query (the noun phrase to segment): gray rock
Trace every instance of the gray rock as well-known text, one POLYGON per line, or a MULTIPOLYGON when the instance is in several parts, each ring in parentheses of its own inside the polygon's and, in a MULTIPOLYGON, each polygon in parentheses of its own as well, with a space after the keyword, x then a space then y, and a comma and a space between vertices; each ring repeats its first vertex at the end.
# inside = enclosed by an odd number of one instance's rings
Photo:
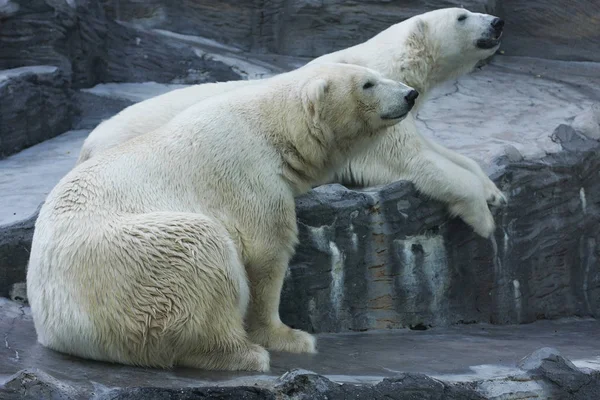
POLYGON ((0 2, 0 17, 5 18, 14 14, 19 10, 19 5, 16 3, 10 0, 3 0, 1 1, 0 2))
POLYGON ((597 16, 600 12, 600 3, 595 0, 581 0, 574 2, 563 0, 533 0, 529 1, 515 0, 503 0, 498 3, 506 22, 504 39, 502 47, 507 54, 534 57, 575 61, 600 61, 600 54, 597 50, 600 39, 600 31, 597 24, 597 16))
POLYGON ((572 123, 574 117, 586 111, 595 103, 600 102, 600 63, 577 63, 497 55, 488 65, 465 76, 455 82, 451 82, 435 90, 418 115, 418 125, 421 132, 454 150, 469 156, 477 161, 489 172, 493 169, 496 157, 503 154, 507 145, 514 146, 525 159, 535 159, 561 150, 561 146, 553 142, 549 137, 558 125, 572 123))
POLYGON ((74 112, 71 102, 72 94, 66 77, 57 67, 49 66, 33 66, 0 71, 0 158, 13 154, 25 148, 56 136, 69 129, 74 112))
POLYGON ((12 6, 4 11, 0 31, 0 46, 3 50, 0 56, 0 69, 42 64, 57 66, 72 83, 74 87, 88 87, 104 81, 125 82, 157 81, 162 82, 178 81, 182 83, 197 83, 219 80, 239 79, 240 75, 232 71, 230 66, 207 57, 199 57, 193 48, 178 41, 158 34, 141 31, 106 18, 105 14, 99 2, 88 0, 17 0, 11 2, 12 6))
POLYGON ((580 114, 575 117, 572 124, 573 128, 579 133, 583 135, 587 138, 596 140, 600 140, 600 103, 596 103, 580 114))
POLYGON ((391 2, 387 0, 356 1, 328 0, 324 1, 302 0, 281 0, 266 2, 228 0, 217 3, 209 0, 172 2, 163 0, 152 0, 143 2, 128 0, 105 0, 103 4, 108 15, 118 20, 131 21, 146 27, 167 29, 180 33, 205 37, 248 51, 260 53, 266 52, 298 56, 314 57, 362 42, 391 25, 418 14, 442 7, 464 7, 477 12, 496 12, 496 2, 491 0, 446 1, 442 2, 425 2, 414 0, 391 2))
POLYGON ((0 397, 4 400, 74 400, 80 398, 76 390, 71 386, 60 381, 38 369, 34 368, 20 371, 8 379, 4 385, 0 385, 0 397))
POLYGON ((86 129, 85 130, 69 131, 52 139, 43 142, 22 151, 0 161, 0 211, 0 232, 11 228, 12 224, 29 220, 58 181, 75 165, 82 143, 89 133, 86 129))
POLYGON ((475 235, 462 221, 449 218, 441 205, 422 196, 408 182, 398 182, 384 187, 357 191, 338 185, 324 186, 300 198, 297 203, 300 243, 284 286, 281 310, 285 320, 293 326, 315 332, 336 332, 352 330, 411 327, 418 329, 463 322, 522 323, 570 315, 600 316, 600 266, 598 262, 600 237, 600 187, 597 174, 600 169, 600 155, 596 149, 581 153, 562 152, 539 159, 510 163, 496 179, 496 183, 509 195, 509 207, 495 212, 498 229, 491 240, 485 240, 475 235))
POLYGON ((559 143, 564 150, 578 152, 584 152, 599 146, 600 139, 600 103, 589 106, 589 108, 575 116, 570 124, 562 124, 557 127, 551 136, 551 138, 554 142, 559 143))
POLYGON ((100 123, 105 120, 110 118, 118 113, 125 108, 135 103, 124 99, 108 98, 96 95, 97 94, 81 91, 77 91, 74 96, 74 103, 79 112, 77 117, 73 120, 73 128, 79 130, 92 130, 100 123))
POLYGON ((233 71, 231 66, 200 54, 192 47, 178 40, 157 33, 138 30, 128 26, 111 21, 107 21, 107 36, 104 43, 105 54, 99 78, 96 82, 143 82, 148 81, 187 84, 219 81, 236 80, 241 78, 240 74, 233 71))
POLYGON ((569 360, 562 356, 556 349, 548 348, 543 348, 534 352, 520 361, 518 365, 522 369, 527 371, 532 377, 550 382, 551 391, 554 398, 569 399, 591 399, 600 398, 600 374, 596 371, 589 374, 584 372, 579 369, 569 360))
MULTIPOLYGON (((239 385, 183 387, 167 387, 153 386, 118 388, 106 390, 98 386, 92 399, 99 400, 150 400, 159 399, 188 400, 202 398, 218 399, 265 400, 285 399, 294 400, 343 400, 348 398, 370 400, 419 400, 423 399, 440 400, 468 400, 542 398, 585 400, 596 398, 600 393, 600 375, 594 374, 588 375, 559 366, 552 366, 553 386, 537 392, 507 392, 500 396, 492 394, 484 395, 481 388, 487 383, 515 387, 511 383, 511 378, 491 381, 460 383, 450 383, 434 379, 424 374, 412 373, 401 373, 393 378, 387 378, 376 384, 338 384, 321 375, 306 371, 293 370, 283 375, 276 384, 263 387, 239 385), (561 378, 557 380, 556 371, 561 378)), ((86 398, 85 392, 60 381, 38 369, 21 370, 7 380, 6 384, 0 386, 0 393, 3 399, 36 400, 40 399, 67 400, 86 398)), ((525 382, 528 378, 524 376, 514 380, 525 382)))
POLYGON ((176 389, 147 387, 141 388, 127 388, 115 390, 95 398, 98 400, 161 400, 165 399, 176 400, 211 399, 260 400, 276 400, 275 393, 267 389, 251 387, 235 386, 237 387, 217 387, 183 388, 174 388, 176 389))
POLYGON ((0 297, 18 297, 18 301, 27 302, 26 291, 20 290, 14 291, 14 286, 22 284, 26 279, 26 269, 29 259, 29 250, 31 247, 31 243, 38 212, 36 211, 30 218, 5 226, 0 229, 0 297))
POLYGON ((504 154, 509 162, 519 162, 524 160, 524 158, 517 148, 511 145, 509 145, 505 147, 505 154, 504 154))
POLYGON ((555 142, 560 144, 564 150, 575 152, 588 150, 595 145, 586 137, 575 130, 571 125, 561 124, 556 128, 550 138, 555 142))
POLYGON ((438 399, 453 400, 473 400, 486 399, 466 385, 445 383, 431 378, 424 374, 412 373, 401 373, 393 378, 387 378, 375 385, 365 385, 359 386, 351 384, 337 384, 319 374, 292 371, 281 377, 281 382, 276 388, 279 395, 285 398, 301 400, 341 400, 351 398, 362 399, 385 400, 389 399, 396 400, 438 399))

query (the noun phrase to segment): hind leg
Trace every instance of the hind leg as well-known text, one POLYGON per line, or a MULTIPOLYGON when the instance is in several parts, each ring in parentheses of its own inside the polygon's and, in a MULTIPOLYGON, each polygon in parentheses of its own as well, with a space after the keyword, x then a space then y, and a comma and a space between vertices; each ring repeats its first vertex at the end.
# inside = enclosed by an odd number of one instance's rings
POLYGON ((137 365, 162 366, 181 365, 210 369, 267 371, 269 367, 269 356, 265 350, 249 341, 244 325, 244 319, 249 299, 249 289, 246 273, 238 252, 227 232, 218 222, 199 214, 177 213, 151 213, 124 218, 119 237, 112 249, 115 263, 123 265, 119 270, 127 270, 125 275, 112 277, 113 282, 126 285, 119 292, 122 313, 115 313, 120 320, 116 325, 127 335, 126 340, 121 339, 129 358, 137 365))

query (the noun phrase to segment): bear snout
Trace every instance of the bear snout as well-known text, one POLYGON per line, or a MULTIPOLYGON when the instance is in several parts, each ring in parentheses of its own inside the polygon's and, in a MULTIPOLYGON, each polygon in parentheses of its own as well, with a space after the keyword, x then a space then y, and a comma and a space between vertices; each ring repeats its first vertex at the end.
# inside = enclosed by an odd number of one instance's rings
POLYGON ((498 33, 502 31, 505 23, 501 18, 494 18, 491 23, 492 28, 498 33))
POLYGON ((415 101, 419 95, 419 93, 415 90, 411 90, 405 96, 405 100, 408 101, 406 102, 412 106, 413 104, 414 106, 415 101))

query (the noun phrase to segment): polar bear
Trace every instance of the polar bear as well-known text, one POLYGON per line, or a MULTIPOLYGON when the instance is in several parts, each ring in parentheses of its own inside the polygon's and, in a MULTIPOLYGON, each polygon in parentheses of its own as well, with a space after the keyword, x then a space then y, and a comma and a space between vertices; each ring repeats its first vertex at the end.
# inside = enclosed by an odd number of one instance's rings
POLYGON ((346 64, 325 63, 305 67, 192 106, 152 133, 141 135, 100 154, 70 171, 49 194, 36 222, 27 277, 29 299, 39 343, 50 348, 85 358, 152 367, 186 366, 209 369, 266 371, 269 367, 268 349, 293 352, 315 352, 315 339, 310 334, 284 326, 279 317, 280 293, 288 263, 298 240, 294 198, 323 180, 359 149, 380 137, 387 128, 400 122, 409 113, 419 93, 368 68, 346 64))
POLYGON ((389 128, 383 139, 352 158, 335 174, 334 181, 362 186, 379 185, 402 179, 412 181, 418 190, 432 198, 448 204, 451 215, 459 216, 480 235, 487 238, 492 234, 496 225, 487 204, 501 206, 507 203, 505 196, 475 161, 442 146, 420 134, 415 121, 415 116, 419 106, 434 87, 472 70, 479 61, 492 55, 498 48, 503 31, 504 21, 491 15, 472 13, 460 8, 452 8, 432 11, 407 20, 384 31, 365 43, 323 56, 310 63, 339 62, 365 66, 380 71, 386 77, 404 82, 418 90, 422 94, 410 115, 399 125, 389 128))
MULTIPOLYGON (((451 214, 460 217, 482 236, 489 237, 496 227, 487 203, 496 206, 506 205, 506 198, 475 161, 442 146, 420 134, 416 124, 414 115, 432 89, 473 69, 478 62, 493 55, 499 46, 504 22, 495 16, 471 12, 461 8, 445 8, 418 15, 392 26, 364 43, 317 58, 310 63, 329 61, 355 64, 378 70, 388 78, 400 81, 417 89, 421 95, 411 115, 400 124, 389 130, 383 141, 350 159, 342 169, 328 183, 334 182, 363 187, 390 183, 402 179, 411 180, 419 191, 448 205, 451 214)), ((131 106, 98 126, 85 141, 78 162, 82 162, 121 142, 156 129, 188 106, 236 88, 254 84, 258 81, 232 81, 199 85, 176 90, 131 106)))

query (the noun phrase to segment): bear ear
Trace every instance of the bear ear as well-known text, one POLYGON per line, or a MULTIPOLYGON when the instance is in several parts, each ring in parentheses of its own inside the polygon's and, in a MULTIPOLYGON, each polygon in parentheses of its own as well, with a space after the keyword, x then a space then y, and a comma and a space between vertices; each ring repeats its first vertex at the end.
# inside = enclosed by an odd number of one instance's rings
POLYGON ((406 43, 408 47, 415 48, 421 48, 424 46, 428 36, 429 27, 426 21, 420 18, 416 18, 414 25, 411 30, 410 34, 408 35, 406 43))
POLYGON ((413 33, 413 34, 420 37, 425 37, 426 33, 427 35, 428 27, 427 22, 420 18, 416 18, 415 29, 413 33))
POLYGON ((329 84, 328 81, 322 78, 318 78, 309 81, 304 88, 303 99, 304 106, 307 111, 311 117, 318 117, 319 111, 321 107, 322 102, 328 89, 329 84))

